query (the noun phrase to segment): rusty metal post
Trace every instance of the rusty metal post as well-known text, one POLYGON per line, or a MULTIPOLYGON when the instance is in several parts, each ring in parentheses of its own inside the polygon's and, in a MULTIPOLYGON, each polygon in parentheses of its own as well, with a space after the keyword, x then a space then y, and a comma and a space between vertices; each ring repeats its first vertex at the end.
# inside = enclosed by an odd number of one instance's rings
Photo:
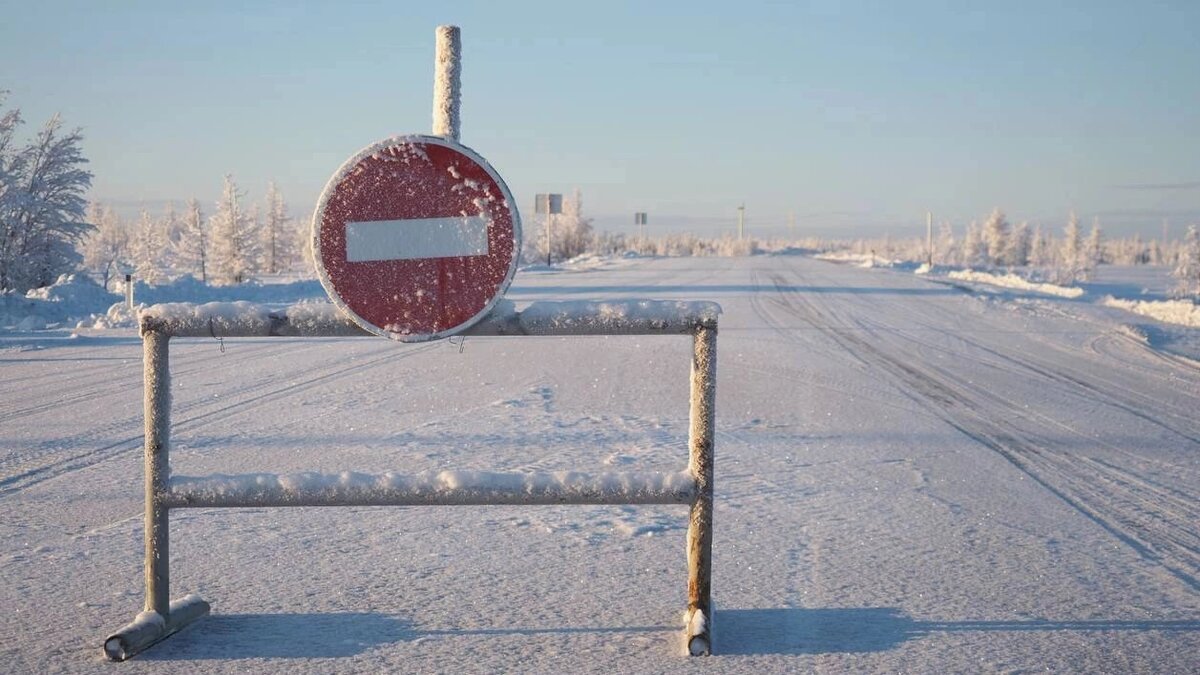
POLYGON ((145 490, 144 535, 145 553, 144 568, 146 593, 144 610, 157 612, 165 620, 169 618, 169 512, 161 500, 168 490, 169 470, 170 381, 169 364, 169 337, 154 331, 144 333, 144 403, 145 459, 144 478, 145 490))
POLYGON ((687 537, 687 556, 689 571, 687 624, 686 622, 687 653, 691 655, 707 655, 711 653, 711 629, 713 618, 711 599, 711 574, 712 540, 716 369, 716 343, 717 329, 715 323, 698 325, 693 336, 694 350, 691 368, 691 391, 689 445, 689 469, 697 483, 696 495, 691 507, 687 537))

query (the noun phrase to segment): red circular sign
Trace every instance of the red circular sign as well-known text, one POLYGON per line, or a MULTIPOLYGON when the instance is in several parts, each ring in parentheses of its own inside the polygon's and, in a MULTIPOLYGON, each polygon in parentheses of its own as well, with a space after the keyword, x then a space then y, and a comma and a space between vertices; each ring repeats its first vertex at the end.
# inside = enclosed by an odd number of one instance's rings
POLYGON ((520 243, 520 219, 510 192, 498 174, 475 152, 453 141, 435 136, 396 137, 371 145, 350 159, 333 175, 319 199, 313 222, 313 249, 318 276, 331 299, 359 325, 373 333, 408 343, 451 336, 481 319, 503 295, 515 273, 520 243))

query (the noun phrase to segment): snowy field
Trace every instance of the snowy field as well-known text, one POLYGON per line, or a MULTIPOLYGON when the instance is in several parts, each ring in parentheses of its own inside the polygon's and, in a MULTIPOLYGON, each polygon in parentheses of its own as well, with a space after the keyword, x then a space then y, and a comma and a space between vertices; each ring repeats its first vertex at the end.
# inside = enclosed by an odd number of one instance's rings
MULTIPOLYGON (((1182 354, 1196 345, 1196 330, 1146 328, 1139 317, 1101 304, 1013 290, 990 291, 888 269, 863 269, 794 255, 746 258, 631 259, 593 270, 519 273, 508 297, 516 302, 624 298, 715 300, 724 307, 719 338, 714 559, 714 657, 690 660, 680 655, 686 576, 684 507, 460 507, 178 510, 172 514, 172 598, 196 591, 212 604, 214 613, 124 665, 103 663, 100 642, 141 610, 141 343, 131 328, 0 333, 0 574, 0 672, 274 672, 608 672, 1194 672, 1200 657, 1200 366, 1182 354)), ((688 338, 610 338, 468 338, 464 344, 397 345, 382 339, 227 339, 179 339, 172 342, 174 473, 187 475, 348 470, 677 471, 686 465, 688 338)))

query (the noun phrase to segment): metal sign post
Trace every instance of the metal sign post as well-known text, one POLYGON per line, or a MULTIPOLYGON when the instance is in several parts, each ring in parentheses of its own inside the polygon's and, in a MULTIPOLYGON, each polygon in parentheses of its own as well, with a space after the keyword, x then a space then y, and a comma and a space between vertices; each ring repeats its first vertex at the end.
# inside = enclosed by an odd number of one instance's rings
POLYGON ((563 201, 563 195, 558 193, 537 193, 535 197, 535 214, 546 214, 546 261, 547 267, 551 266, 552 239, 551 234, 554 216, 562 213, 563 201))
POLYGON ((645 237, 645 227, 648 223, 646 212, 635 212, 634 217, 635 224, 639 229, 639 238, 644 239, 645 237))

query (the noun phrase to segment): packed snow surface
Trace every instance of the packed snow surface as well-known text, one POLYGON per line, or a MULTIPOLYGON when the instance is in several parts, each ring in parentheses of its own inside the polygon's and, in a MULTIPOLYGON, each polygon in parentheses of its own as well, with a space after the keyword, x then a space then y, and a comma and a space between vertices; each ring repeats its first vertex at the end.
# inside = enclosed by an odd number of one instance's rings
MULTIPOLYGON (((102 663, 102 641, 142 610, 142 350, 136 327, 0 333, 0 608, 0 670, 16 673, 248 673, 512 672, 563 673, 1029 672, 1193 672, 1200 659, 1200 372, 1195 361, 1155 349, 1162 335, 1125 328, 1137 315, 1093 303, 1033 293, 976 294, 892 269, 830 264, 801 257, 634 259, 616 268, 518 274, 507 296, 518 310, 546 301, 611 302, 638 299, 720 302, 715 473, 712 651, 700 661, 684 656, 687 506, 504 506, 178 509, 171 513, 171 597, 197 592, 213 612, 123 665, 102 663)), ((687 462, 690 339, 686 336, 494 337, 405 345, 374 337, 224 338, 172 338, 172 467, 174 476, 321 475, 442 472, 672 474, 687 462)), ((246 297, 161 297, 152 302, 275 302, 268 287, 250 287, 246 297)), ((326 300, 296 284, 279 305, 326 300)), ((1196 329, 1177 327, 1173 344, 1195 342, 1196 329)))

